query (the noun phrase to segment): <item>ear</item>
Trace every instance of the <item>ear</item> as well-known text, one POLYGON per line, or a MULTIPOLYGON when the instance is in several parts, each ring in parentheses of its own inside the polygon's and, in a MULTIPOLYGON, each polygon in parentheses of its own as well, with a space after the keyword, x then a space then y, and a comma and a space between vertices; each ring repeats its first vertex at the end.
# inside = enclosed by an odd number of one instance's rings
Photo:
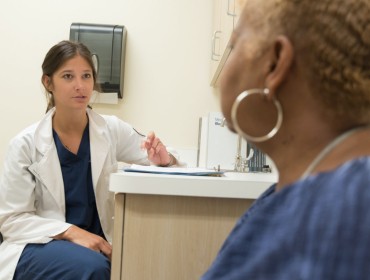
POLYGON ((269 68, 266 80, 265 86, 274 94, 279 86, 283 83, 286 78, 293 63, 294 53, 293 45, 289 39, 285 36, 278 36, 275 41, 273 47, 272 59, 269 68))
POLYGON ((52 88, 51 79, 48 75, 44 74, 42 77, 42 83, 47 91, 51 93, 52 92, 52 88))

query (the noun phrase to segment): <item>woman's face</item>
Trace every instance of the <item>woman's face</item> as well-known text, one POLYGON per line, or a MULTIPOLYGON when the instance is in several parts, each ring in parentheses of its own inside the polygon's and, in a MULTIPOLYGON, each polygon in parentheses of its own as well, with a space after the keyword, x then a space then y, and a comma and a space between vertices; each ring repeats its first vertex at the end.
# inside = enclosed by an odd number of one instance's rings
MULTIPOLYGON (((253 88, 264 88, 264 76, 263 71, 265 62, 263 60, 263 55, 261 54, 260 41, 252 27, 248 25, 245 12, 243 12, 238 25, 231 37, 230 46, 232 49, 220 77, 221 107, 224 116, 230 129, 235 132, 231 122, 231 108, 237 96, 244 91, 253 88)), ((258 106, 254 106, 249 111, 253 110, 258 110, 258 106)), ((259 104, 254 101, 250 104, 259 104)))
POLYGON ((94 85, 93 72, 89 64, 83 57, 76 55, 76 56, 68 60, 52 75, 49 89, 52 93, 54 98, 56 107, 68 109, 86 109, 93 91, 94 85))

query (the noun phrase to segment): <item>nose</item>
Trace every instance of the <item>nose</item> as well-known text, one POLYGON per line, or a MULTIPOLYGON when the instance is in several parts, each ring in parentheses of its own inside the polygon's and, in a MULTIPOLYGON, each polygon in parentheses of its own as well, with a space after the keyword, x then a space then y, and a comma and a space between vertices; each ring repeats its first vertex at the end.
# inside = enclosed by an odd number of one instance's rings
POLYGON ((82 78, 78 77, 75 79, 75 89, 78 91, 82 90, 84 87, 84 82, 82 78))

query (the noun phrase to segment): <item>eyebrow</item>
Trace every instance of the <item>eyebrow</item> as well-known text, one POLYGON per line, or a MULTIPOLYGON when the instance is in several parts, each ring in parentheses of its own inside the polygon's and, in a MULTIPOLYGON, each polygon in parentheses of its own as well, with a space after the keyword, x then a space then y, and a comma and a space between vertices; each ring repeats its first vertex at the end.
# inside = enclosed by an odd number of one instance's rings
MULTIPOLYGON (((76 71, 72 70, 66 69, 68 70, 64 70, 59 73, 72 73, 76 71)), ((85 70, 81 71, 85 73, 87 72, 92 73, 93 71, 89 69, 87 69, 85 70)))

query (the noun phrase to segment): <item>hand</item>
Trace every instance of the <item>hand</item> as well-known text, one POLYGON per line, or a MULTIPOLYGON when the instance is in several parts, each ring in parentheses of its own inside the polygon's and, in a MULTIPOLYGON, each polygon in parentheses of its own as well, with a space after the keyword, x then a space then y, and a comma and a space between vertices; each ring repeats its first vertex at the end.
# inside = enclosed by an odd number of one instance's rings
POLYGON ((147 136, 147 138, 142 144, 142 148, 146 149, 147 150, 148 158, 153 164, 161 166, 167 166, 172 162, 173 162, 172 156, 168 153, 166 148, 164 144, 162 143, 158 137, 156 137, 154 132, 150 132, 147 136))
POLYGON ((73 225, 64 232, 54 237, 54 239, 61 239, 69 241, 80 245, 100 253, 102 253, 111 260, 112 252, 112 246, 103 238, 97 235, 91 233, 76 226, 73 225))

